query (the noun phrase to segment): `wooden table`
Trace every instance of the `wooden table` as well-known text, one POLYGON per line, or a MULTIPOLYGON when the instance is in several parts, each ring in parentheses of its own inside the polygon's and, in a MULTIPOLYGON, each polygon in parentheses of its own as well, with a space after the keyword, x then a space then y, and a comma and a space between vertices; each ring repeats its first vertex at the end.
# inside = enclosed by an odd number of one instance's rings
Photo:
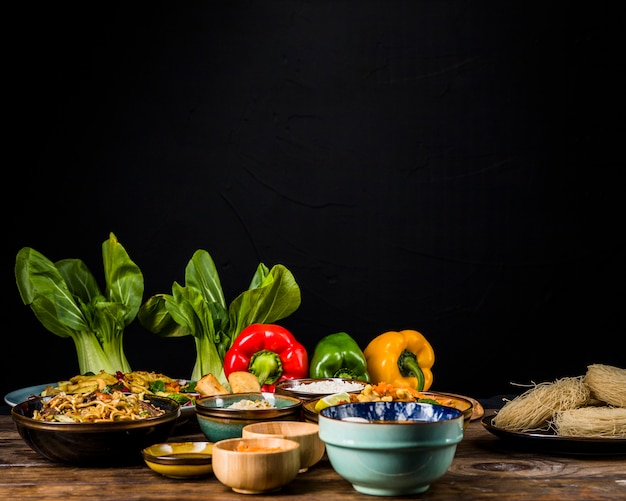
MULTIPOLYGON (((478 420, 469 425, 463 440, 458 447, 454 461, 449 471, 426 492, 413 498, 427 500, 533 500, 585 501, 626 499, 626 456, 574 457, 551 455, 508 448, 506 443, 485 430, 478 420)), ((155 473, 143 464, 122 468, 83 468, 60 465, 46 460, 33 451, 21 440, 10 415, 0 415, 0 494, 3 500, 40 499, 185 500, 240 500, 246 496, 232 492, 214 477, 186 481, 166 478, 155 473)), ((341 500, 405 499, 364 495, 355 491, 350 484, 335 473, 325 456, 321 462, 298 476, 294 481, 279 491, 270 494, 247 496, 252 501, 276 499, 341 500)), ((204 440, 195 422, 180 427, 171 440, 204 440)))

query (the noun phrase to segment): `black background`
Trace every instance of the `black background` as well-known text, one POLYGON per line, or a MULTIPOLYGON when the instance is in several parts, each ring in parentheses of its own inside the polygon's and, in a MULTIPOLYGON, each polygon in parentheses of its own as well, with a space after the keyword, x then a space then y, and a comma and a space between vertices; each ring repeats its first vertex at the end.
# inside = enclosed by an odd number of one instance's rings
MULTIPOLYGON (((321 336, 343 330, 362 345, 386 330, 417 329, 429 339, 436 352, 434 389, 484 397, 518 390, 511 386, 583 373, 590 362, 625 366, 623 204, 622 190, 624 101, 623 14, 608 0, 573 8, 569 2, 473 1, 329 1, 48 3, 35 7, 12 7, 5 20, 15 30, 5 60, 6 147, 3 213, 7 222, 2 261, 5 316, 1 392, 66 378, 79 371, 73 343, 45 331, 19 296, 12 273, 18 249, 30 245, 51 259, 80 258, 102 279, 101 245, 112 231, 144 273, 146 298, 184 282, 184 269, 195 249, 206 249, 216 261, 228 303, 246 288, 259 262, 288 266, 302 290, 302 306, 283 322, 310 351, 321 336)), ((161 339, 134 323, 125 330, 125 351, 132 367, 189 378, 196 356, 192 338, 161 339)))

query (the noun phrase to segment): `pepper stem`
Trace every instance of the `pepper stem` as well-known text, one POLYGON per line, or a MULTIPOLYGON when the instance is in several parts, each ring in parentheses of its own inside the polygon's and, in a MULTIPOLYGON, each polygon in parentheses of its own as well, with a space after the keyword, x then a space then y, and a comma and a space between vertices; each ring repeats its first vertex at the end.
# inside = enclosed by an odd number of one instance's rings
POLYGON ((407 377, 411 376, 417 378, 417 391, 423 391, 425 383, 424 375, 420 367, 415 354, 405 349, 403 350, 398 359, 398 367, 402 376, 407 377))
POLYGON ((282 362, 279 356, 274 352, 267 350, 262 350, 257 352, 251 357, 248 369, 251 373, 257 376, 260 385, 276 383, 281 376, 283 372, 282 362))
POLYGON ((332 377, 335 378, 358 379, 357 375, 355 372, 348 368, 340 368, 334 373, 332 377))

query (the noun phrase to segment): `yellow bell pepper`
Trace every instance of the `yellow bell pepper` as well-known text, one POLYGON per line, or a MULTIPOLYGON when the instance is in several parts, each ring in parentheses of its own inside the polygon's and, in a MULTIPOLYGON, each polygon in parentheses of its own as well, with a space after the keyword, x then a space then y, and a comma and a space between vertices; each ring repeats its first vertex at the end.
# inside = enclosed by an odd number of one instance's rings
POLYGON ((431 345, 420 332, 414 330, 386 331, 372 340, 364 350, 371 381, 375 384, 385 382, 397 387, 407 386, 420 391, 426 391, 432 386, 433 376, 431 369, 435 360, 434 351, 431 345))

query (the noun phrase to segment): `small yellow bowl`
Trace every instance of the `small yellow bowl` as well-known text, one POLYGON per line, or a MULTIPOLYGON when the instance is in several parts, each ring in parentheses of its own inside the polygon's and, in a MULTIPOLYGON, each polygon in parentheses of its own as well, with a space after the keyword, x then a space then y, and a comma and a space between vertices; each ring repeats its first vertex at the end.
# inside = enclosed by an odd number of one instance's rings
POLYGON ((150 446, 142 450, 142 454, 145 462, 153 471, 162 475, 172 478, 183 479, 204 477, 212 473, 212 463, 213 443, 199 441, 197 442, 183 442, 161 443, 150 446))

